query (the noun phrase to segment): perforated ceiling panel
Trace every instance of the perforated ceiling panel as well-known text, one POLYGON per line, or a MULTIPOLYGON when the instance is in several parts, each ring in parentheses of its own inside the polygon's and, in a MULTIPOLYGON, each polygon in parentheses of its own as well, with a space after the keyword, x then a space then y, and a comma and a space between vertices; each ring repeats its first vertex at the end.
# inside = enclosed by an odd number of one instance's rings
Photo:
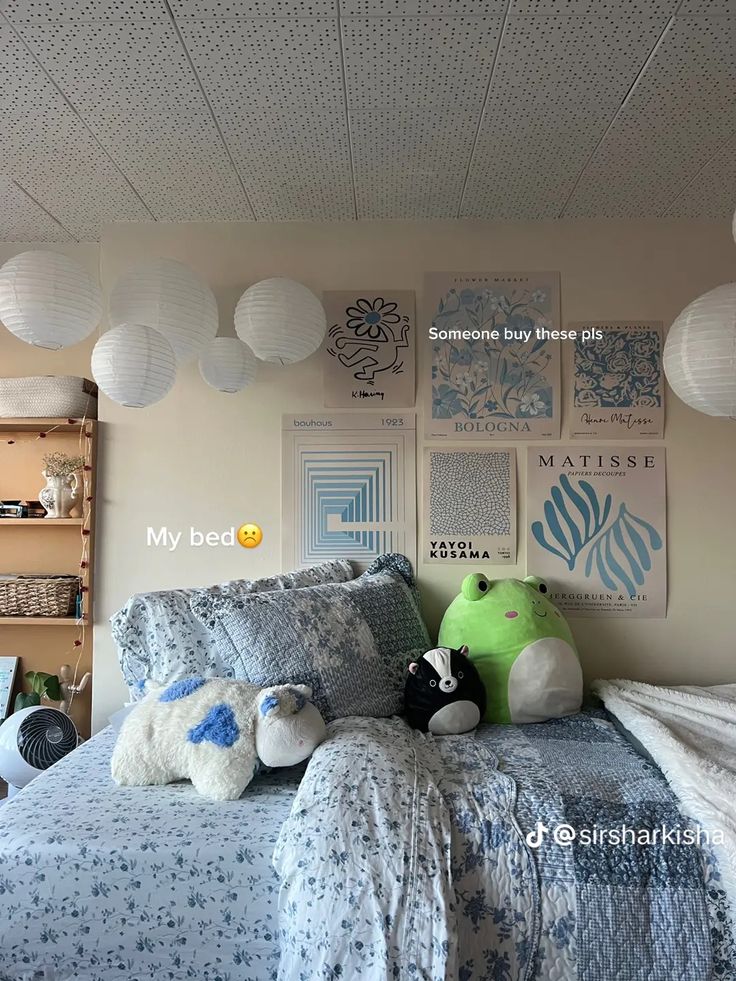
POLYGON ((704 167, 682 190, 679 196, 671 202, 665 212, 665 217, 695 219, 718 219, 731 213, 736 206, 736 137, 717 151, 704 167))
POLYGON ((424 114, 425 125, 430 126, 433 111, 440 108, 464 110, 473 108, 480 111, 502 25, 501 18, 438 17, 432 18, 344 18, 342 26, 348 105, 351 110, 383 109, 408 110, 424 114))
POLYGON ((69 241, 73 238, 67 233, 11 180, 0 176, 0 241, 11 242, 31 242, 35 241, 58 242, 69 241))
POLYGON ((736 18, 676 18, 652 58, 645 74, 641 77, 582 176, 564 214, 568 216, 636 217, 661 215, 692 176, 707 163, 733 133, 736 123, 736 18))
POLYGON ((212 18, 236 18, 321 17, 333 17, 336 12, 336 0, 171 0, 171 4, 176 20, 212 18))
POLYGON ((483 217, 490 214, 506 219, 558 218, 580 172, 640 68, 667 22, 666 18, 613 19, 609 17, 513 17, 508 22, 478 136, 461 210, 463 217, 483 217))
POLYGON ((76 114, 70 108, 7 24, 0 22, 0 49, 3 53, 4 84, 3 99, 0 105, 0 172, 14 179, 76 238, 92 240, 98 238, 101 222, 123 219, 147 220, 150 214, 113 162, 100 147, 76 114))
POLYGON ((166 7, 162 0, 0 0, 0 9, 14 24, 27 23, 46 24, 44 23, 106 21, 131 21, 145 19, 168 20, 166 7))
POLYGON ((464 180, 465 167, 470 155, 477 126, 477 112, 436 111, 431 128, 426 123, 426 117, 421 113, 384 111, 350 112, 350 122, 358 208, 358 216, 365 219, 398 218, 451 219, 457 216, 464 180))
POLYGON ((0 237, 36 230, 38 237, 98 238, 102 223, 123 220, 295 220, 606 217, 728 217, 736 200, 734 157, 736 130, 736 0, 0 0, 0 42, 4 55, 4 92, 0 107, 0 192, 3 208, 0 237))
POLYGON ((136 22, 57 24, 50 26, 20 25, 20 35, 128 179, 140 192, 153 215, 160 220, 204 220, 251 219, 253 215, 198 83, 171 23, 143 21, 136 22))
POLYGON ((182 22, 182 35, 251 199, 257 217, 262 220, 335 220, 355 217, 349 146, 337 20, 333 19, 286 19, 182 22))

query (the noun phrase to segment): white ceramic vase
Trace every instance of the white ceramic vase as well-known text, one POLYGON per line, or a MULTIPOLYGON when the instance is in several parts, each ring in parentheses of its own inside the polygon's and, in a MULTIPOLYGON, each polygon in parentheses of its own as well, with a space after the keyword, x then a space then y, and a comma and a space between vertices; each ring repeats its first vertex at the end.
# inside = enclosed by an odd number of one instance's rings
POLYGON ((46 518, 68 518, 77 503, 78 478, 76 473, 60 476, 49 475, 47 471, 43 471, 43 475, 46 479, 46 485, 39 493, 39 501, 47 511, 46 518))

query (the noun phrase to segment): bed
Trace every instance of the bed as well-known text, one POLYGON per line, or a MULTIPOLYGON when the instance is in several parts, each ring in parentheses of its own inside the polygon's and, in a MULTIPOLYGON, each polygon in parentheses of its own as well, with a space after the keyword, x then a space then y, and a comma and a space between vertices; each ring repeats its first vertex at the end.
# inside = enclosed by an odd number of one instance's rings
POLYGON ((0 978, 99 981, 196 978, 205 981, 414 978, 509 981, 672 981, 705 981, 736 978, 736 955, 717 864, 709 848, 660 843, 645 847, 555 842, 550 831, 527 843, 528 834, 556 826, 682 830, 692 825, 681 816, 669 786, 655 765, 635 750, 604 710, 594 707, 567 719, 527 726, 481 726, 474 735, 433 737, 410 730, 401 719, 340 718, 306 767, 259 775, 237 802, 222 804, 202 800, 187 783, 163 788, 117 788, 108 777, 113 733, 105 729, 0 809, 0 978))

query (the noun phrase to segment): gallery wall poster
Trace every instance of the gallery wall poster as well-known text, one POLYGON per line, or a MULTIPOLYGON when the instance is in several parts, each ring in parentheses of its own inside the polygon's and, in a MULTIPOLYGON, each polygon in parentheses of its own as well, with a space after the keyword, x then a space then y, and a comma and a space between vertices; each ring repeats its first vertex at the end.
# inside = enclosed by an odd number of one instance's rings
POLYGON ((626 446, 621 448, 572 445, 529 448, 527 462, 527 572, 548 579, 551 599, 564 611, 582 616, 666 617, 666 497, 665 448, 659 447, 626 446))
POLYGON ((415 297, 412 291, 327 291, 322 296, 327 317, 328 331, 322 353, 325 401, 326 407, 347 407, 364 406, 409 408, 415 406, 415 297))
POLYGON ((388 552, 400 552, 416 563, 416 482, 415 417, 414 413, 344 413, 284 416, 282 424, 283 467, 282 472, 282 547, 284 568, 305 568, 329 559, 345 558, 362 570, 378 555, 388 552))
POLYGON ((426 415, 427 437, 476 440, 560 438, 560 340, 548 339, 549 333, 560 329, 559 273, 520 273, 433 273, 425 276, 424 321, 429 334, 432 385, 426 415))
POLYGON ((465 564, 504 564, 516 562, 516 453, 513 448, 493 449, 429 447, 424 449, 423 491, 423 543, 422 556, 425 562, 453 562, 465 564))
POLYGON ((570 423, 570 438, 603 439, 662 438, 664 430, 664 388, 662 358, 664 338, 663 323, 650 321, 576 322, 569 327, 580 335, 596 330, 603 336, 593 341, 576 340, 565 344, 572 361, 570 423))

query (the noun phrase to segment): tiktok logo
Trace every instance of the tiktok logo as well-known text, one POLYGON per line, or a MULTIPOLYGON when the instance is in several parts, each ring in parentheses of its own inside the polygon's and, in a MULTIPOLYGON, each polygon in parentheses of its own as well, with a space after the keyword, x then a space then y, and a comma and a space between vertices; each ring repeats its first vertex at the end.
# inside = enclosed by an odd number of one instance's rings
POLYGON ((538 821, 535 829, 527 833, 525 841, 529 847, 535 849, 539 848, 543 843, 545 833, 549 831, 549 828, 540 821, 538 821))

